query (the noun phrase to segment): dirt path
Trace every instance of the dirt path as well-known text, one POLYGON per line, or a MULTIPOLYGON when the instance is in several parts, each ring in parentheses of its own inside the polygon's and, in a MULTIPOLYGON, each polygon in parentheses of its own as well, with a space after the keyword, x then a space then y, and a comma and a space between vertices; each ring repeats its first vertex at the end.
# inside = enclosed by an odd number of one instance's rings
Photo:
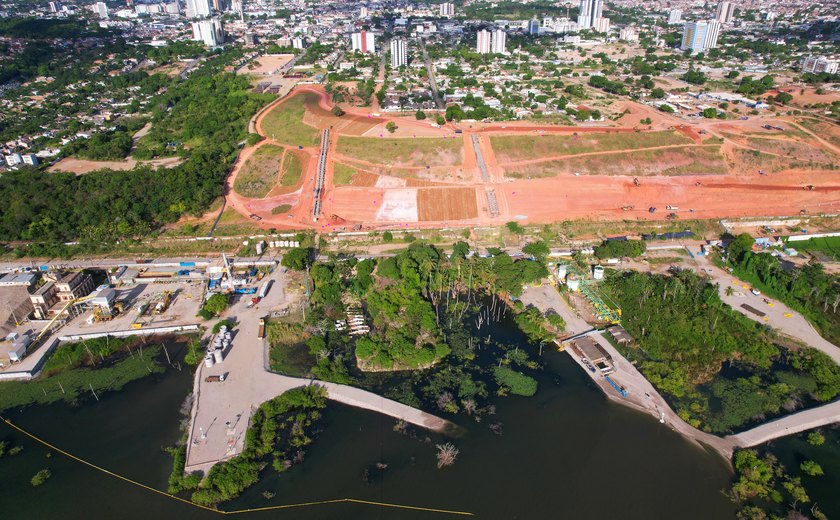
POLYGON ((595 152, 587 152, 576 154, 568 154, 543 157, 517 161, 513 161, 502 163, 505 166, 520 166, 560 160, 574 159, 580 157, 611 155, 617 155, 641 151, 651 151, 672 149, 695 148, 707 148, 720 146, 715 144, 703 144, 697 145, 683 144, 677 145, 669 145, 641 148, 636 148, 595 152))

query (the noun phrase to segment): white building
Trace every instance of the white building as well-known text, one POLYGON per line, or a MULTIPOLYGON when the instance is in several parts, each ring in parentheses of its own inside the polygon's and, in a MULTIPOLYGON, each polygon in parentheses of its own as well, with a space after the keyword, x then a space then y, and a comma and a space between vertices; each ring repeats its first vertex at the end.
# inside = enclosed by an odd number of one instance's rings
POLYGON ((562 18, 554 21, 553 29, 555 33, 562 34, 572 33, 576 33, 579 31, 579 27, 578 23, 567 18, 562 18))
POLYGON ((580 10, 578 18, 578 24, 581 29, 595 28, 599 20, 602 16, 603 0, 580 0, 580 10))
POLYGON ((684 26, 681 46, 681 50, 686 50, 690 49, 693 53, 698 53, 716 47, 720 31, 721 22, 713 21, 700 21, 687 23, 684 26))
POLYGON ((496 29, 492 32, 491 45, 491 52, 495 54, 505 54, 506 50, 506 33, 501 29, 496 29))
POLYGON ((36 166, 39 164, 39 160, 35 154, 22 154, 15 152, 3 157, 8 167, 16 166, 22 164, 36 166))
POLYGON ((192 22, 193 40, 198 41, 202 41, 207 47, 215 47, 221 45, 224 41, 224 32, 222 23, 220 19, 210 19, 192 22))
POLYGON ((535 17, 528 22, 528 34, 531 35, 538 35, 540 32, 540 23, 535 17))
POLYGON ((731 2, 725 0, 718 3, 717 7, 716 16, 716 20, 721 23, 731 23, 733 18, 735 7, 731 2))
POLYGON ((610 28, 610 19, 606 17, 600 17, 597 21, 593 26, 594 30, 601 33, 605 33, 609 32, 610 28))
POLYGON ((294 49, 304 49, 306 44, 306 40, 302 37, 296 36, 297 37, 293 37, 291 42, 294 49))
POLYGON ((60 1, 56 0, 57 1, 50 1, 49 4, 50 11, 53 13, 57 13, 61 11, 62 6, 60 1))
POLYGON ((105 3, 100 1, 93 5, 93 10, 100 18, 105 19, 109 18, 109 9, 105 3))
POLYGON ((364 30, 351 34, 351 43, 353 51, 358 51, 362 53, 376 53, 375 44, 375 37, 373 33, 364 30))
POLYGON ((366 18, 369 16, 369 12, 367 7, 363 6, 360 8, 360 12, 359 14, 360 18, 366 18))
POLYGON ((669 12, 668 23, 670 25, 672 25, 681 23, 681 19, 682 11, 681 9, 673 9, 669 12))
POLYGON ((827 73, 834 74, 838 72, 838 60, 833 60, 820 56, 808 56, 801 61, 801 71, 804 73, 827 73))
POLYGON ((403 66, 407 65, 407 48, 406 41, 400 38, 393 38, 390 43, 391 59, 391 66, 393 70, 403 66))
POLYGON ((212 13, 212 0, 186 0, 186 13, 187 17, 191 18, 210 17, 212 13))
POLYGON ((634 28, 629 27, 620 30, 619 35, 619 39, 624 41, 631 42, 635 42, 639 40, 639 37, 634 28))
POLYGON ((446 2, 439 5, 439 17, 450 17, 454 16, 454 9, 455 7, 453 3, 446 2))
POLYGON ((483 29, 477 32, 477 37, 476 52, 480 54, 487 54, 491 52, 491 35, 490 31, 483 29))

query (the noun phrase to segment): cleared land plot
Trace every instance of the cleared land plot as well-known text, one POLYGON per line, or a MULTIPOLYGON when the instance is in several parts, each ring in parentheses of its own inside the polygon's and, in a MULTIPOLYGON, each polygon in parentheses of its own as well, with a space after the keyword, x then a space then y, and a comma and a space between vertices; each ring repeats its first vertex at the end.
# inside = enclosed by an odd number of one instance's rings
POLYGON ((439 221, 472 219, 477 217, 478 211, 475 188, 465 187, 463 188, 421 188, 417 190, 418 217, 420 221, 439 221))
POLYGON ((819 238, 814 238, 804 241, 792 241, 787 243, 787 246, 801 251, 812 252, 821 252, 835 260, 840 260, 840 237, 823 237, 819 238))
POLYGON ((280 181, 282 186, 294 186, 299 182, 302 171, 302 163, 299 157, 294 152, 286 153, 285 159, 283 162, 283 169, 280 181))
POLYGON ((333 181, 334 185, 348 185, 353 184, 354 176, 359 172, 355 168, 339 163, 333 163, 333 181))
POLYGON ((293 96, 275 107, 265 115, 261 122, 262 130, 266 136, 281 143, 296 146, 318 146, 320 142, 320 134, 319 130, 303 123, 306 102, 311 98, 317 103, 318 96, 313 93, 305 92, 293 96))
POLYGON ((632 150, 670 145, 692 144, 692 140, 681 134, 669 130, 660 132, 616 133, 565 135, 490 136, 490 141, 498 161, 502 163, 546 157, 618 150, 632 150))
POLYGON ((292 54, 280 54, 276 55, 265 55, 255 59, 252 63, 242 67, 236 72, 239 74, 246 74, 267 75, 275 73, 279 69, 286 65, 295 56, 292 54))
POLYGON ((834 155, 824 149, 817 144, 804 143, 790 140, 767 138, 749 137, 746 144, 752 148, 762 151, 787 156, 804 161, 829 162, 833 160, 834 155))
POLYGON ((796 120, 798 124, 819 136, 821 138, 837 146, 840 146, 840 126, 832 124, 828 122, 814 119, 807 118, 805 119, 796 120))
POLYGON ((379 164, 421 167, 430 166, 435 167, 459 165, 463 163, 463 139, 427 138, 370 138, 341 136, 338 141, 336 153, 359 160, 379 164))
POLYGON ((760 152, 756 150, 734 149, 729 157, 729 164, 732 169, 744 173, 755 173, 760 170, 766 173, 777 173, 791 169, 795 167, 794 161, 787 158, 760 152))
POLYGON ((719 146, 659 149, 583 156, 560 160, 511 166, 506 169, 506 175, 513 178, 540 177, 549 177, 561 174, 607 175, 660 176, 718 174, 727 174, 727 169, 719 146))
POLYGON ((275 185, 284 155, 285 149, 274 145, 264 145, 256 150, 246 161, 237 175, 234 185, 234 190, 241 195, 252 198, 261 198, 266 196, 275 185))

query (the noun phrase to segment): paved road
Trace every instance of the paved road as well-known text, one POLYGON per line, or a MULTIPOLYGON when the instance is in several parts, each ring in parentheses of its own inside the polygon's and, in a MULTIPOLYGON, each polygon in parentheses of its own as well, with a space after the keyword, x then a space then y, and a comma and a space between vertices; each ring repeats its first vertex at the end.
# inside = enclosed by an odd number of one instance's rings
POLYGON ((840 400, 817 408, 804 411, 772 421, 730 437, 738 446, 747 447, 759 445, 774 439, 794 434, 835 423, 840 421, 840 400))
POLYGON ((423 57, 426 67, 430 85, 435 102, 439 110, 444 110, 445 106, 439 94, 435 74, 434 68, 428 55, 424 40, 421 37, 420 41, 423 57))
MULTIPOLYGON (((803 316, 781 302, 763 295, 755 295, 750 292, 750 286, 723 270, 715 266, 704 256, 696 256, 695 269, 701 274, 709 276, 713 282, 719 284, 719 290, 722 300, 734 309, 755 321, 766 324, 781 332, 825 353, 840 366, 840 348, 823 338, 803 316), (760 317, 740 306, 746 304, 765 313, 766 317, 760 317), (733 291, 732 295, 726 295, 727 287, 732 287, 733 291)), ((690 248, 692 253, 696 254, 699 250, 690 248)))
POLYGON ((186 471, 207 471, 218 461, 230 458, 241 452, 244 446, 245 434, 253 410, 261 404, 293 388, 313 384, 324 386, 330 399, 349 405, 379 412, 431 430, 440 431, 454 431, 455 426, 445 420, 367 391, 347 386, 285 376, 267 371, 267 353, 264 342, 257 338, 259 317, 269 313, 272 309, 284 307, 293 298, 287 298, 286 278, 278 268, 270 277, 275 281, 266 298, 252 309, 245 309, 246 298, 231 307, 224 317, 235 317, 240 323, 235 327, 231 347, 222 363, 209 368, 202 365, 197 372, 194 387, 194 399, 189 435, 186 471), (227 374, 225 382, 205 383, 205 376, 227 374))
POLYGON ((550 285, 545 284, 539 287, 531 287, 524 291, 522 295, 521 300, 527 307, 532 305, 544 313, 549 311, 553 311, 560 315, 566 322, 565 336, 571 336, 585 332, 592 329, 592 326, 576 313, 562 297, 556 288, 550 285))

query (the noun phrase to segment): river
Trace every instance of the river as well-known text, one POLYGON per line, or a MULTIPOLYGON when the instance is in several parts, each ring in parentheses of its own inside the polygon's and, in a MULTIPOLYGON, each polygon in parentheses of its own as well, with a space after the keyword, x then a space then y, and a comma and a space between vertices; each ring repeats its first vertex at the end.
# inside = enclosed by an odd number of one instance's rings
MULTIPOLYGON (((229 510, 339 498, 351 498, 471 512, 481 519, 551 518, 647 520, 654 518, 709 519, 734 518, 734 507, 720 491, 729 486, 730 472, 724 460, 695 446, 649 417, 608 401, 566 354, 551 352, 545 355, 546 370, 538 376, 540 389, 533 398, 507 397, 497 399, 497 415, 478 423, 465 416, 457 419, 467 432, 454 442, 461 451, 455 466, 439 470, 435 466, 435 443, 441 440, 436 436, 429 442, 393 432, 393 419, 331 403, 325 411, 319 436, 310 447, 305 461, 280 476, 267 467, 263 481, 223 508, 229 510), (370 482, 362 480, 364 468, 381 461, 389 465, 383 472, 372 471, 370 482), (504 423, 501 437, 488 429, 489 422, 504 423), (262 496, 264 490, 277 494, 271 501, 262 496)), ((172 459, 162 449, 178 440, 179 407, 192 386, 189 372, 171 371, 128 384, 123 390, 77 408, 62 404, 6 412, 6 418, 61 448, 105 468, 160 489, 165 489, 172 459)), ((25 447, 20 455, 0 459, 0 496, 4 519, 43 518, 79 519, 102 518, 176 520, 215 518, 219 516, 129 484, 54 452, 49 458, 48 449, 1 424, 0 438, 25 447), (32 487, 28 480, 41 468, 50 468, 52 476, 42 487, 32 487)), ((438 514, 344 503, 248 514, 243 516, 297 519, 404 519, 446 517, 438 514)))

